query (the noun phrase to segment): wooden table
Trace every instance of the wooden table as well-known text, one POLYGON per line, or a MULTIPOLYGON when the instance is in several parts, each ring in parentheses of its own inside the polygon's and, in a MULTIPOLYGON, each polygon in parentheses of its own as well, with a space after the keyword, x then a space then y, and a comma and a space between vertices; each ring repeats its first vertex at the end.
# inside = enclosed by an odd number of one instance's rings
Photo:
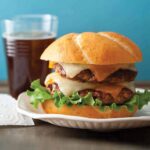
MULTIPOLYGON (((87 149, 93 150, 97 149, 104 150, 150 150, 150 127, 139 128, 135 129, 130 129, 122 130, 111 132, 105 132, 105 133, 93 131, 85 130, 73 129, 61 127, 56 126, 39 121, 36 121, 37 126, 31 127, 14 127, 8 126, 4 127, 0 127, 0 150, 46 150, 50 149, 55 150, 89 150, 87 149)), ((0 88, 1 92, 7 92, 7 85, 2 85, 1 83, 0 88)), ((149 83, 138 83, 136 84, 140 87, 150 87, 149 83)))

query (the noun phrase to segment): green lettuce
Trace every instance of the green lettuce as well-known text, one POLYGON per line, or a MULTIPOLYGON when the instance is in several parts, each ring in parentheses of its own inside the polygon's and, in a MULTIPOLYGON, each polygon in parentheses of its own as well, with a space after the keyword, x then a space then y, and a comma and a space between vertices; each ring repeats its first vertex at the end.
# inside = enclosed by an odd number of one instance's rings
POLYGON ((30 103, 36 108, 37 108, 39 104, 44 102, 47 100, 54 100, 55 105, 59 108, 64 105, 66 105, 69 107, 73 105, 77 105, 81 106, 84 105, 95 106, 99 107, 100 111, 104 111, 105 109, 110 108, 108 109, 118 110, 122 107, 127 107, 130 112, 131 110, 131 113, 134 109, 134 106, 137 105, 138 107, 138 109, 142 109, 143 106, 147 104, 150 100, 150 91, 146 90, 143 92, 136 92, 134 96, 129 100, 123 104, 121 105, 114 103, 113 103, 109 105, 104 105, 100 99, 95 99, 93 98, 91 93, 90 92, 85 96, 81 96, 77 93, 79 92, 74 92, 71 96, 67 96, 62 93, 63 92, 55 91, 53 95, 44 87, 40 84, 40 80, 36 80, 31 83, 31 90, 27 90, 27 94, 30 98, 30 103))

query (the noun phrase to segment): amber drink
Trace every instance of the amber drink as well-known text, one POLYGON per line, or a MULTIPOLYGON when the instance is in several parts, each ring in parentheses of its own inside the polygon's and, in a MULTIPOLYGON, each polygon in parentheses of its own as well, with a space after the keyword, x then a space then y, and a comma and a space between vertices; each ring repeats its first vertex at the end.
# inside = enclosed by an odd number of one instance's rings
POLYGON ((50 70, 46 68, 48 68, 48 62, 45 62, 40 60, 40 56, 47 46, 49 45, 55 40, 56 34, 53 33, 36 30, 31 32, 29 28, 29 31, 21 32, 16 32, 10 33, 8 34, 7 32, 3 34, 4 47, 5 47, 8 74, 8 80, 10 93, 13 97, 17 98, 18 95, 29 88, 31 82, 36 79, 40 78, 42 83, 43 83, 46 76, 50 70))

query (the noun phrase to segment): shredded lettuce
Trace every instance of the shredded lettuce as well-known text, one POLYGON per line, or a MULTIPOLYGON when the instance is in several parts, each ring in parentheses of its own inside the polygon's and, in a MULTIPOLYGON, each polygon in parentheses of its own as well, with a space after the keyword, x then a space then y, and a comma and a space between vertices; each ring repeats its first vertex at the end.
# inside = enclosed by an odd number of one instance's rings
POLYGON ((71 96, 67 96, 65 95, 61 92, 55 91, 53 95, 44 87, 40 84, 40 80, 36 80, 31 83, 31 90, 27 90, 27 94, 30 98, 30 102, 33 106, 33 107, 37 108, 39 104, 44 102, 47 100, 54 100, 55 105, 59 108, 64 105, 70 106, 75 105, 83 106, 81 105, 95 106, 99 107, 100 111, 104 111, 105 109, 110 108, 108 109, 118 110, 122 107, 127 107, 130 112, 131 110, 131 113, 134 109, 134 106, 137 105, 138 107, 138 109, 142 109, 143 106, 147 104, 150 100, 150 91, 146 90, 143 92, 136 92, 134 96, 129 100, 123 104, 121 105, 114 103, 113 103, 109 105, 104 105, 100 99, 95 99, 93 98, 91 93, 90 92, 85 96, 81 96, 77 93, 79 92, 74 92, 71 96))

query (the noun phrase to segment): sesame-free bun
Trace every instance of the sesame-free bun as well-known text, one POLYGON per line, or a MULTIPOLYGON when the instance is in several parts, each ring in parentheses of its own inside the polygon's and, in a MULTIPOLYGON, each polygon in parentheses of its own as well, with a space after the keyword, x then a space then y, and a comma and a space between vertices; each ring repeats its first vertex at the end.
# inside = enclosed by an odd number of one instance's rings
POLYGON ((53 100, 46 100, 42 105, 43 110, 47 113, 50 114, 61 114, 74 116, 78 116, 92 118, 114 118, 129 117, 133 116, 137 110, 137 106, 136 105, 133 112, 128 111, 128 110, 125 106, 120 108, 119 110, 115 110, 107 109, 104 111, 100 111, 98 107, 94 106, 82 106, 74 105, 70 107, 64 105, 58 109, 55 105, 53 100))
POLYGON ((85 64, 105 65, 114 64, 133 63, 141 61, 142 57, 141 51, 140 50, 136 44, 126 37, 120 34, 113 32, 101 32, 97 33, 91 32, 85 32, 79 34, 75 33, 71 33, 63 36, 55 41, 49 46, 46 49, 41 56, 41 59, 44 60, 58 62, 70 63, 85 64))

